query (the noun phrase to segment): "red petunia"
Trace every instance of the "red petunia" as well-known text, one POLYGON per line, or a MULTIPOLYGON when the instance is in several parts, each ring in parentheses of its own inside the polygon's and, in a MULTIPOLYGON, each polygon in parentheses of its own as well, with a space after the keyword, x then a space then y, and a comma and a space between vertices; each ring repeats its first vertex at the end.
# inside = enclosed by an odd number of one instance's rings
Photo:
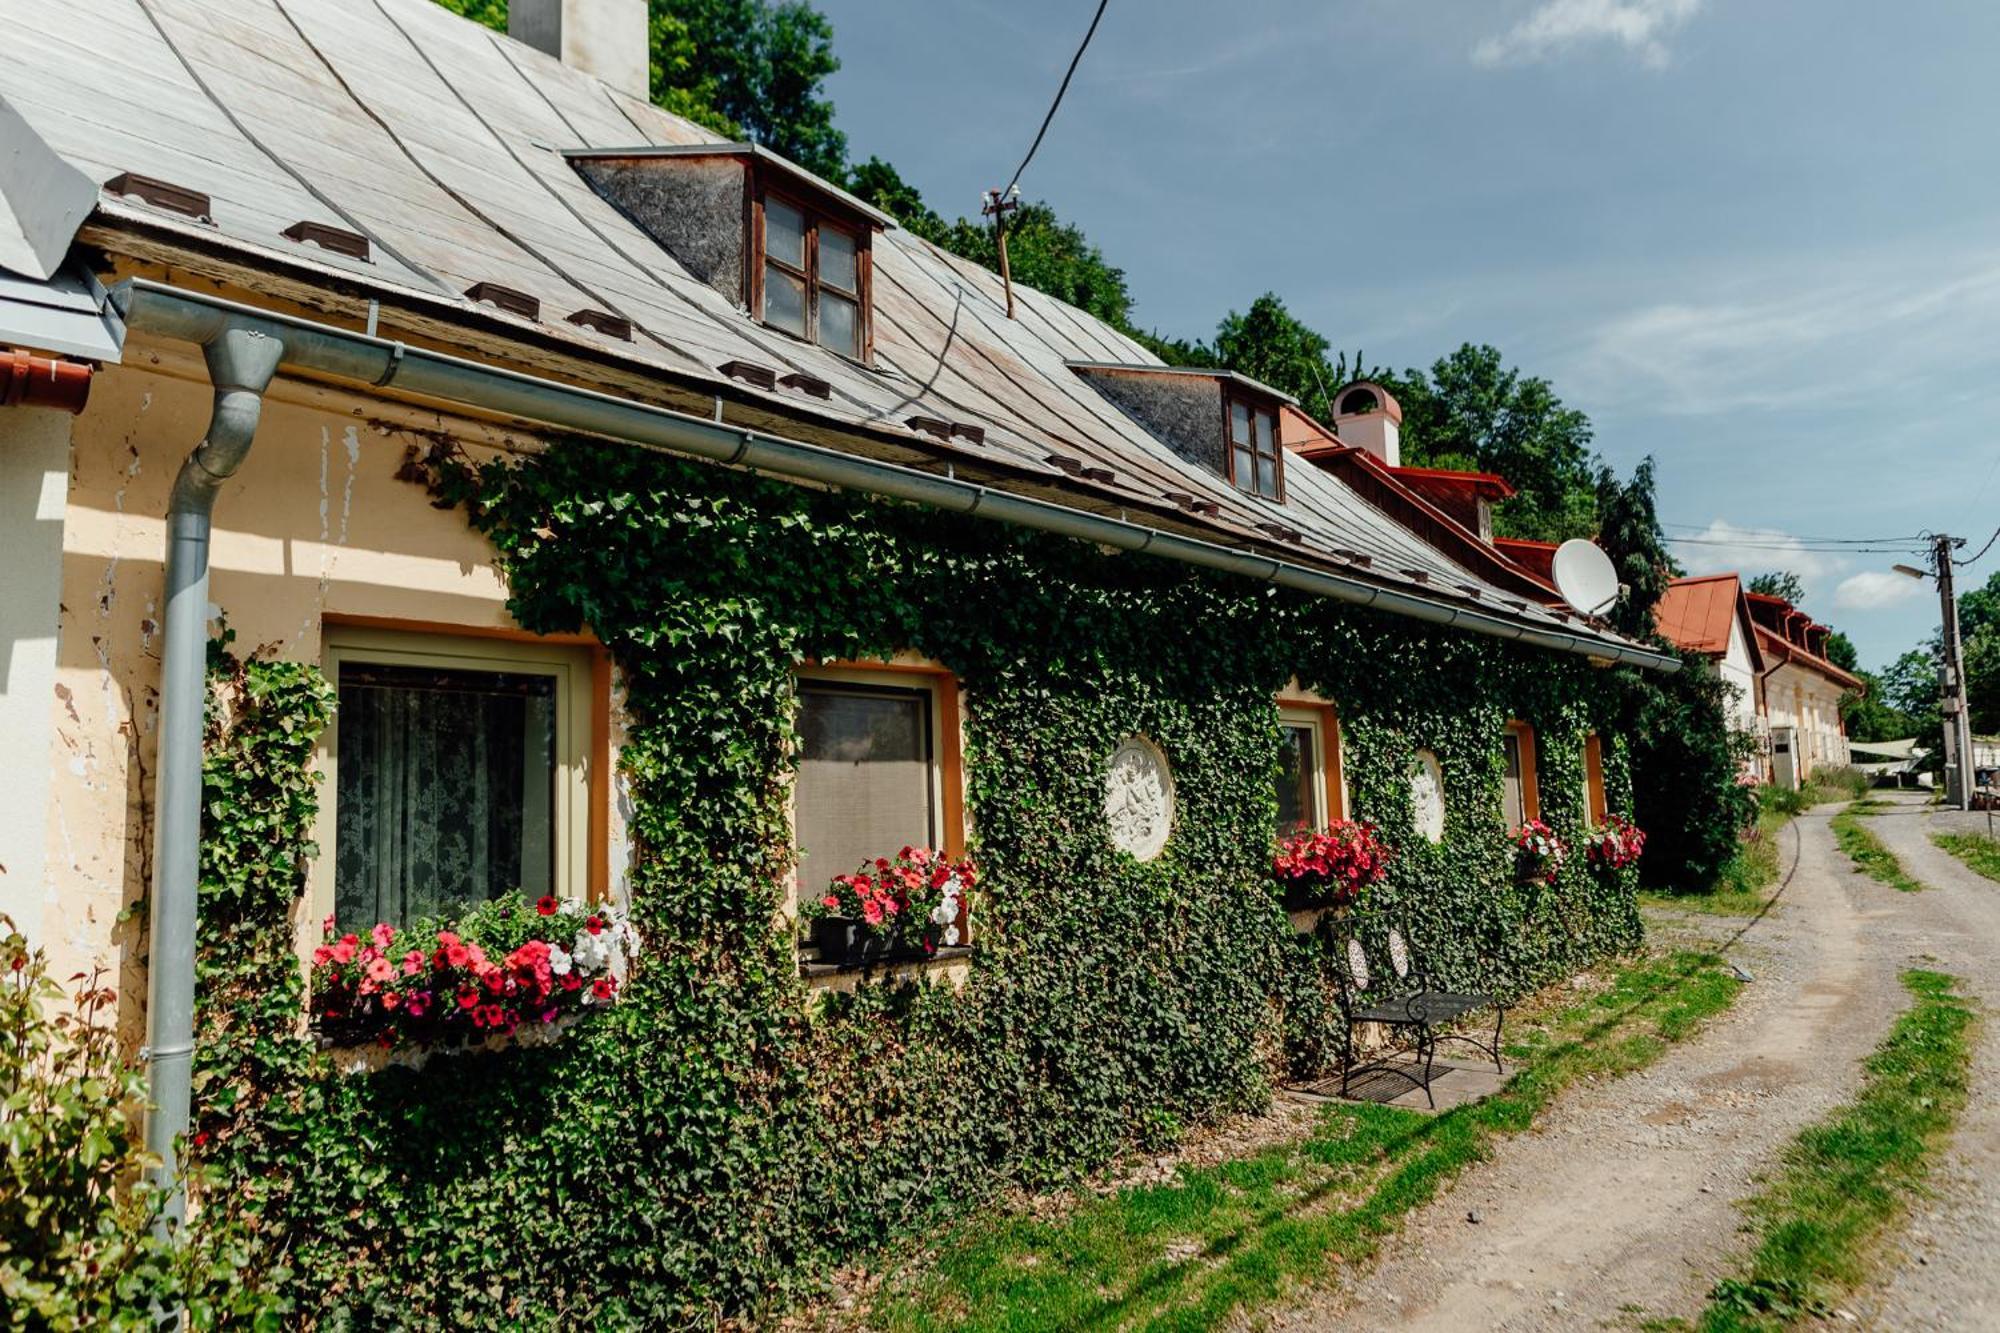
POLYGON ((559 906, 558 900, 552 896, 544 895, 537 900, 536 907, 538 914, 542 916, 553 916, 558 910, 559 906))

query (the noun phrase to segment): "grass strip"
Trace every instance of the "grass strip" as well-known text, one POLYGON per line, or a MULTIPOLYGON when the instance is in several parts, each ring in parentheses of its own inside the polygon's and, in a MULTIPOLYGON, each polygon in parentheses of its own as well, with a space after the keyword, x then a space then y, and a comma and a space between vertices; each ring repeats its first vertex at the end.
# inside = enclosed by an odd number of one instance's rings
POLYGON ((1496 1138, 1525 1130, 1558 1093, 1585 1077, 1615 1077, 1643 1067, 1730 1004, 1740 985, 1715 955, 1682 952, 1622 964, 1606 989, 1553 1011, 1507 1048, 1519 1071, 1496 1096, 1434 1115, 1362 1102, 1328 1106, 1309 1136, 1213 1166, 1181 1168, 1172 1181, 1085 1199, 1057 1219, 1016 1215, 969 1220, 944 1239, 933 1261, 889 1278, 875 1304, 871 1325, 900 1333, 976 1330, 1104 1329, 1203 1330, 1224 1326, 1238 1310, 1253 1310, 1369 1257, 1410 1211, 1429 1200, 1464 1167, 1485 1157, 1496 1138))
POLYGON ((1831 828, 1840 847, 1857 869, 1879 882, 1904 892, 1920 892, 1927 886, 1907 875, 1896 858, 1874 833, 1858 822, 1851 807, 1836 815, 1831 822, 1831 828))
POLYGON ((1931 834, 1933 843, 1958 859, 1976 872, 1996 882, 2000 882, 2000 843, 1979 834, 1948 832, 1931 834))
POLYGON ((1866 1063, 1863 1089, 1856 1100, 1804 1132, 1791 1145, 1775 1178, 1746 1205, 1761 1239, 1745 1274, 1718 1282, 1698 1325, 1702 1333, 1761 1333, 1832 1314, 1832 1300, 1864 1279, 1880 1233, 1905 1210, 1967 1098, 1969 1061, 1976 1017, 1969 1002, 1954 992, 1955 978, 1934 971, 1910 970, 1901 978, 1915 1000, 1866 1063))
POLYGON ((1685 892, 1642 891, 1639 897, 1643 904, 1719 916, 1754 917, 1765 908, 1778 882, 1781 868, 1780 836, 1796 815, 1792 810, 1767 803, 1752 826, 1744 832, 1737 850, 1709 889, 1685 892))

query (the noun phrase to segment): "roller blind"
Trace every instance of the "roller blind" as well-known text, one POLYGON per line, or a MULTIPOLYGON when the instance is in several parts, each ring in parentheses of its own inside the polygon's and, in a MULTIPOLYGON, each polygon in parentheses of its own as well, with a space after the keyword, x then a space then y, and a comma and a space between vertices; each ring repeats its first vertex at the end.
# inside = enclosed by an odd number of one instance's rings
POLYGON ((818 892, 834 875, 851 872, 864 860, 893 854, 906 845, 936 845, 931 696, 926 690, 804 680, 800 686, 801 755, 794 791, 796 839, 801 850, 799 881, 802 894, 818 892))

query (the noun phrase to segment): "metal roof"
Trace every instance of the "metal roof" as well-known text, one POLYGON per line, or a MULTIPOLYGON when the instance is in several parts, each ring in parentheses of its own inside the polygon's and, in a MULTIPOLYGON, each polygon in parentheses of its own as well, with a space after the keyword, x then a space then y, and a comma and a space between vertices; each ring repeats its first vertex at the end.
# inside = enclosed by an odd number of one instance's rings
POLYGON ((1130 338, 1080 310, 1017 285, 1018 319, 1007 319, 999 276, 898 229, 878 234, 873 245, 875 363, 867 367, 762 325, 691 274, 579 177, 570 154, 649 150, 755 153, 423 0, 0 0, 0 93, 40 139, 97 185, 130 172, 206 195, 206 217, 187 216, 134 197, 102 195, 88 230, 93 243, 228 258, 299 284, 365 294, 446 317, 451 328, 525 341, 591 365, 625 369, 606 389, 636 377, 754 404, 796 423, 805 438, 900 450, 1066 503, 1348 574, 1444 604, 1477 605, 1526 625, 1624 641, 1508 594, 1453 561, 1333 476, 1293 460, 1284 505, 1246 494, 1174 453, 1077 376, 1073 363, 1168 370, 1130 338), (781 387, 755 392, 717 369, 738 360, 827 382, 825 401, 781 387), (478 304, 462 293, 495 283, 539 302, 536 319, 478 304), (367 259, 292 239, 302 221, 366 240, 367 259), (631 341, 567 320, 587 309, 632 321, 631 341), (913 418, 977 427, 941 440, 909 425, 913 418), (1086 471, 1056 466, 1051 455, 1081 461, 1086 471))
POLYGON ((759 144, 736 142, 563 149, 561 155, 570 160, 613 159, 738 157, 756 161, 812 191, 836 198, 847 208, 886 230, 898 226, 894 218, 787 158, 759 144))

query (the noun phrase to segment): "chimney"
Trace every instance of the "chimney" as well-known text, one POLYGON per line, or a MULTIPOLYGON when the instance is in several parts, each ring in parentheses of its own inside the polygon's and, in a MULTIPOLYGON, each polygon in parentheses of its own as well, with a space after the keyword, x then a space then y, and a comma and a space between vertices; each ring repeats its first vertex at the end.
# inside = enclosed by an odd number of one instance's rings
POLYGON ((1365 450, 1389 467, 1400 467, 1400 429, 1402 410, 1394 398, 1379 385, 1365 381, 1359 381, 1342 388, 1334 397, 1336 412, 1331 426, 1343 442, 1365 450))
POLYGON ((649 18, 647 0, 511 0, 508 11, 508 35, 555 57, 568 66, 599 79, 615 89, 641 100, 650 100, 649 18))

